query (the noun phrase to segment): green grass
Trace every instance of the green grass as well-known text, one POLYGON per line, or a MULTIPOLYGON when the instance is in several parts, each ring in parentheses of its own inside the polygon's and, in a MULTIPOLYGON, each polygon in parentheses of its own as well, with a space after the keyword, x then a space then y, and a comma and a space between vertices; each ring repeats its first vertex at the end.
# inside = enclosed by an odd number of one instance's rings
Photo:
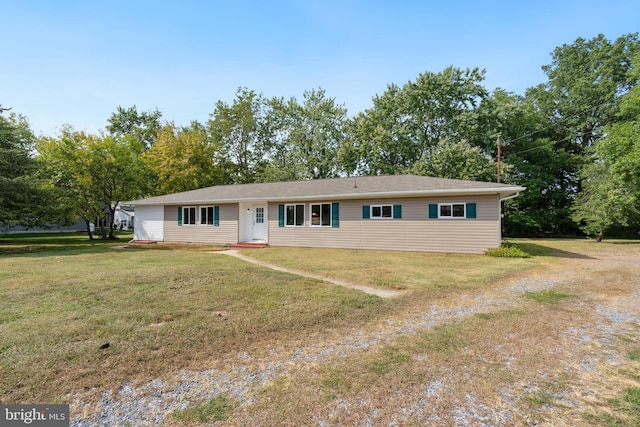
MULTIPOLYGON (((142 382, 183 369, 203 369, 226 355, 280 340, 302 337, 331 328, 351 327, 402 312, 407 306, 420 302, 415 297, 386 300, 357 291, 256 266, 234 258, 207 253, 212 247, 193 245, 152 245, 145 247, 112 249, 131 238, 125 234, 117 241, 90 241, 86 235, 74 233, 3 235, 0 242, 0 400, 25 402, 52 401, 66 394, 97 388, 116 387, 124 381, 142 382)), ((276 248, 260 251, 247 251, 284 265, 319 271, 361 283, 420 291, 427 299, 457 289, 468 289, 489 284, 508 273, 534 266, 529 259, 508 265, 479 256, 358 251, 313 250, 276 248)), ((386 359, 371 365, 374 371, 383 372, 392 361, 386 359)))
POLYGON ((556 406, 556 399, 554 395, 548 392, 544 391, 537 391, 539 392, 526 394, 523 399, 526 403, 537 406, 541 406, 545 405, 556 406))
POLYGON ((408 362, 411 358, 411 356, 403 352, 393 348, 386 348, 377 358, 367 363, 366 368, 371 372, 379 376, 383 376, 387 374, 403 363, 408 362))
POLYGON ((524 311, 517 309, 509 309, 507 310, 503 310, 498 312, 478 313, 474 314, 479 318, 485 320, 492 320, 498 318, 516 318, 523 315, 524 311))
POLYGON ((435 352, 447 355, 455 354, 464 344, 461 338, 463 326, 462 322, 437 326, 431 331, 426 332, 422 334, 417 342, 420 349, 431 352, 435 352))
POLYGON ((556 291, 552 289, 545 289, 545 290, 533 292, 525 292, 526 297, 540 303, 551 305, 556 305, 564 299, 572 297, 573 295, 561 293, 556 291))
POLYGON ((228 418, 233 411, 239 404, 223 394, 219 394, 204 404, 179 411, 172 412, 172 415, 177 419, 183 422, 188 422, 209 423, 213 421, 222 421, 228 418))
POLYGON ((53 251, 63 253, 76 253, 88 250, 105 250, 117 245, 126 244, 133 236, 132 232, 125 231, 116 233, 117 240, 90 240, 86 233, 72 232, 56 233, 58 232, 43 233, 0 234, 0 257, 6 256, 25 255, 45 255, 53 251))
POLYGON ((617 398, 608 400, 611 407, 611 412, 606 412, 602 411, 594 413, 585 414, 583 417, 593 425, 605 427, 615 427, 640 426, 640 387, 628 387, 621 392, 617 398))
POLYGON ((628 356, 630 360, 636 361, 640 362, 640 349, 631 349, 633 350, 628 351, 628 356))

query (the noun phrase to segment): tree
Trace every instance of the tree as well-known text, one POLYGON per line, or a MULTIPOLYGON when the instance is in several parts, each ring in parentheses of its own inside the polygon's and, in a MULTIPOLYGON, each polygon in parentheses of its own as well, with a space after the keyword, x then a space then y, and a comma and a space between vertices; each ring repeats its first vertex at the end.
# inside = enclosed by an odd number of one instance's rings
POLYGON ((482 148, 472 146, 466 141, 451 143, 444 139, 431 149, 427 155, 415 163, 410 171, 412 174, 445 178, 455 179, 485 181, 489 182, 495 179, 497 174, 497 167, 496 162, 483 152, 482 148))
MULTIPOLYGON (((592 162, 585 165, 582 170, 583 184, 574 204, 574 220, 580 224, 582 230, 588 235, 594 236, 600 241, 611 226, 628 226, 640 214, 638 207, 640 200, 640 86, 635 85, 622 97, 618 117, 626 121, 614 123, 605 128, 605 137, 595 142, 592 148, 592 162)), ((628 74, 629 80, 635 84, 640 78, 640 50, 633 59, 633 67, 628 74)))
POLYGON ((556 235, 569 234, 578 230, 571 218, 571 193, 575 191, 576 181, 575 172, 578 158, 555 141, 562 139, 553 128, 547 126, 548 120, 531 99, 494 92, 493 100, 499 117, 503 117, 498 128, 502 135, 502 163, 508 163, 511 168, 503 182, 524 185, 528 189, 515 199, 509 200, 504 205, 504 222, 505 234, 519 236, 556 235))
POLYGON ((37 176, 38 168, 38 163, 32 154, 35 138, 25 117, 11 112, 6 118, 3 113, 9 110, 0 106, 0 226, 15 225, 20 225, 28 227, 43 226, 58 220, 56 205, 52 201, 49 193, 37 176))
MULTIPOLYGON (((268 101, 267 109, 263 128, 265 136, 271 140, 268 149, 265 153, 266 161, 265 165, 259 180, 265 182, 292 181, 302 179, 305 175, 306 168, 302 160, 298 157, 297 152, 290 139, 290 133, 293 126, 290 108, 291 101, 286 101, 282 98, 274 97, 268 101)), ((297 101, 294 105, 298 106, 297 101)))
POLYGON ((225 177, 225 183, 250 183, 258 180, 266 164, 265 154, 269 149, 271 142, 265 131, 265 123, 266 103, 263 96, 245 88, 238 88, 236 96, 231 106, 219 100, 208 123, 208 130, 213 144, 219 145, 227 166, 228 173, 225 177))
POLYGON ((264 174, 266 180, 293 180, 331 178, 339 175, 338 151, 342 142, 346 137, 347 109, 342 105, 338 105, 333 97, 328 99, 323 89, 304 91, 303 103, 299 104, 295 97, 286 102, 282 99, 274 98, 269 103, 270 109, 267 116, 270 130, 274 143, 268 153, 269 163, 264 174))
POLYGON ((388 174, 399 173, 411 169, 418 160, 429 155, 430 150, 442 141, 458 142, 465 140, 473 145, 486 146, 483 136, 488 132, 479 131, 479 107, 488 94, 482 83, 485 70, 448 67, 440 73, 427 72, 419 75, 415 82, 409 82, 402 87, 393 84, 389 86, 384 94, 373 98, 374 106, 355 118, 351 127, 354 149, 344 149, 345 154, 357 150, 362 160, 351 168, 358 167, 361 174, 388 174))
MULTIPOLYGON (((134 199, 141 196, 141 187, 140 179, 143 175, 144 167, 141 156, 145 148, 138 139, 130 137, 118 138, 102 135, 88 139, 87 166, 89 170, 90 185, 97 194, 97 198, 100 204, 106 207, 109 213, 108 224, 109 230, 108 235, 111 239, 115 238, 115 212, 120 202, 134 199)), ((103 239, 105 234, 103 229, 103 239)))
POLYGON ((58 138, 44 137, 39 140, 37 146, 49 180, 59 193, 59 203, 66 206, 67 210, 80 217, 85 221, 90 239, 94 238, 88 225, 95 220, 100 228, 102 238, 115 238, 115 210, 122 201, 133 199, 141 195, 141 178, 144 174, 141 155, 144 150, 142 143, 135 137, 128 136, 121 139, 103 135, 93 135, 75 131, 69 126, 65 126, 58 138))
POLYGON ((85 141, 89 136, 82 132, 75 132, 71 126, 67 125, 62 128, 58 138, 50 137, 42 137, 38 140, 37 147, 40 161, 42 165, 41 174, 49 180, 57 195, 58 205, 63 207, 70 221, 74 218, 80 217, 84 222, 90 239, 93 239, 90 224, 96 221, 104 220, 106 212, 104 206, 100 206, 91 187, 87 173, 85 141))
POLYGON ((567 150, 580 155, 597 140, 601 137, 603 127, 618 121, 619 100, 634 84, 629 74, 633 57, 640 47, 637 33, 621 36, 612 43, 601 34, 589 40, 578 38, 570 45, 564 44, 553 51, 551 64, 541 67, 549 79, 547 83, 540 86, 532 91, 531 96, 535 96, 551 122, 565 131, 567 139, 567 150), (536 96, 535 91, 547 92, 536 96))
POLYGON ((154 146, 145 153, 144 158, 146 163, 156 180, 154 194, 167 194, 190 190, 223 183, 224 179, 224 170, 220 163, 220 146, 211 142, 204 127, 195 121, 188 128, 178 128, 172 123, 168 123, 158 132, 154 146))
POLYGON ((627 226, 630 215, 638 213, 636 206, 639 199, 626 186, 622 185, 621 177, 617 175, 605 164, 601 162, 594 162, 586 166, 581 173, 583 180, 582 191, 577 195, 576 202, 573 207, 573 218, 578 223, 586 235, 595 237, 598 242, 602 241, 608 229, 614 225, 627 226))
POLYGON ((637 218, 639 214, 640 194, 640 114, 637 120, 614 124, 607 128, 607 136, 593 145, 593 162, 584 166, 582 171, 583 185, 575 201, 573 217, 585 234, 596 237, 598 241, 602 240, 609 228, 616 226, 626 227, 635 222, 638 227, 637 218))
POLYGON ((508 234, 535 235, 540 233, 567 234, 578 232, 573 216, 572 206, 586 176, 578 173, 584 165, 593 162, 589 149, 605 135, 606 127, 622 120, 618 113, 622 96, 636 84, 630 74, 632 57, 639 47, 636 33, 620 37, 611 43, 602 34, 590 40, 579 38, 572 44, 560 46, 553 51, 551 64, 542 67, 548 77, 548 82, 527 90, 518 112, 506 124, 507 129, 516 128, 518 132, 502 130, 505 142, 504 152, 506 160, 514 166, 513 174, 518 183, 529 188, 523 195, 505 205, 505 224, 508 234))
POLYGON ((161 127, 160 119, 163 114, 157 109, 144 112, 138 112, 135 105, 126 109, 120 106, 117 107, 117 111, 108 119, 108 124, 106 128, 110 135, 116 138, 123 138, 126 136, 134 136, 148 149, 152 147, 155 142, 156 136, 161 127))

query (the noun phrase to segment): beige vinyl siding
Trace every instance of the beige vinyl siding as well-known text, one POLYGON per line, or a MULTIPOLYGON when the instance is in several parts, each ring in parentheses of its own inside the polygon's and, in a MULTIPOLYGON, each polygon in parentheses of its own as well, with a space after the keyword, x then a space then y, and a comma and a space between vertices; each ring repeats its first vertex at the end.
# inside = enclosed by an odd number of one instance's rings
POLYGON ((187 242, 200 243, 223 244, 232 244, 237 243, 238 233, 238 204, 227 204, 219 205, 219 226, 207 225, 199 225, 199 210, 200 206, 213 206, 216 204, 213 203, 204 205, 188 205, 196 207, 197 225, 178 225, 178 205, 169 205, 164 207, 164 242, 187 242))
POLYGON ((498 247, 500 243, 499 199, 497 195, 471 196, 389 199, 374 199, 339 201, 339 228, 309 226, 309 203, 305 203, 305 227, 278 227, 278 203, 269 203, 269 244, 275 246, 323 247, 434 252, 465 253, 482 253, 489 248, 498 247), (429 219, 429 205, 437 203, 476 203, 477 218, 473 219, 429 219), (362 205, 385 205, 402 205, 402 219, 362 219, 362 205))

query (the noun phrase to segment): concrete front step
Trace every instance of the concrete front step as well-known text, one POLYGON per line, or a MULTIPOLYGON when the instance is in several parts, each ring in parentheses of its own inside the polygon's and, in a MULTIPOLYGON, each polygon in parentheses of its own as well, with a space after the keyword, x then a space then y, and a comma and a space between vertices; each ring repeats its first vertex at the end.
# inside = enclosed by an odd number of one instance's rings
POLYGON ((266 242, 238 242, 238 243, 230 245, 229 248, 232 249, 254 249, 265 248, 269 246, 266 242))
POLYGON ((135 240, 128 243, 131 245, 142 245, 157 244, 157 241, 147 240, 135 240))

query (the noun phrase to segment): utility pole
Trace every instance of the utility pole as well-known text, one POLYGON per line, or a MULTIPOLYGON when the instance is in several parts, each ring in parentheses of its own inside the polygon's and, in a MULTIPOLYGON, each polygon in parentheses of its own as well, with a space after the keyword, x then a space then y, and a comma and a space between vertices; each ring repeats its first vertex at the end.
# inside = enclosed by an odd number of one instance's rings
POLYGON ((498 133, 497 142, 497 182, 500 183, 501 181, 501 133, 498 133))

